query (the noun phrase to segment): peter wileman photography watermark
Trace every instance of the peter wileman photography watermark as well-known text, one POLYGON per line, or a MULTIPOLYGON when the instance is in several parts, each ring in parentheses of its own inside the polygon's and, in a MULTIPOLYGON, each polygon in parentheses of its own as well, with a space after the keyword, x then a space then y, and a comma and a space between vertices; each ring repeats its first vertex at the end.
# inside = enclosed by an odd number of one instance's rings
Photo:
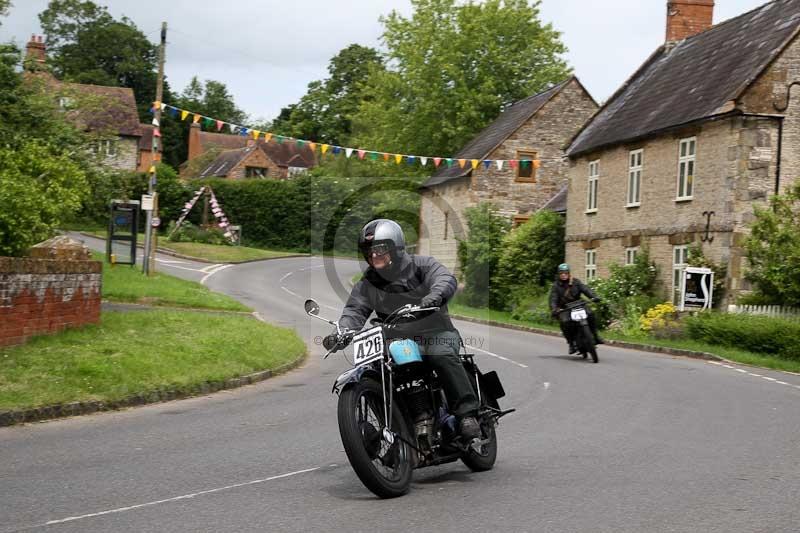
MULTIPOLYGON (((449 345, 453 343, 452 339, 437 337, 429 337, 415 336, 411 339, 422 347, 422 348, 434 345, 449 345)), ((470 336, 466 337, 462 337, 461 341, 466 349, 475 348, 483 348, 486 338, 479 336, 470 336)), ((322 345, 324 338, 323 336, 315 336, 314 341, 315 345, 322 345)))

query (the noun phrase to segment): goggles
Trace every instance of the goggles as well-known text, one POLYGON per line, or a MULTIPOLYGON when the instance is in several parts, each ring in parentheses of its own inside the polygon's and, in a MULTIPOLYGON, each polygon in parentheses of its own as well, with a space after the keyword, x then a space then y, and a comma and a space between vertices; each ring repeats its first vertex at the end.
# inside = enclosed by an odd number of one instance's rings
POLYGON ((381 256, 390 253, 391 247, 387 244, 376 244, 367 248, 366 249, 366 253, 367 257, 371 257, 375 255, 381 256))

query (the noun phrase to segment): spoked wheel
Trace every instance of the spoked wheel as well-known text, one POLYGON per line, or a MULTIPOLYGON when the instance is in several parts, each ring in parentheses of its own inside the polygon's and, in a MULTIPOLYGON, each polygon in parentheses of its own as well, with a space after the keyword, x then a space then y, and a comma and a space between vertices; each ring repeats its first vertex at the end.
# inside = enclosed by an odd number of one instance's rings
POLYGON ((409 434, 404 420, 400 411, 395 404, 392 409, 391 424, 391 436, 384 431, 385 425, 383 393, 381 385, 372 379, 367 378, 341 392, 338 403, 338 421, 341 437, 349 462, 364 485, 380 498, 391 498, 405 494, 409 490, 412 472, 411 459, 412 450, 397 435, 405 437, 409 434))
POLYGON ((584 359, 586 356, 586 352, 590 355, 593 363, 598 363, 598 357, 594 340, 594 337, 591 330, 587 324, 583 328, 583 339, 582 341, 584 345, 581 350, 584 355, 584 359))
POLYGON ((492 469, 496 460, 497 452, 497 438, 495 429, 496 421, 492 416, 486 415, 480 418, 481 436, 477 444, 474 440, 472 444, 468 445, 468 451, 462 458, 462 462, 474 472, 486 471, 492 469))

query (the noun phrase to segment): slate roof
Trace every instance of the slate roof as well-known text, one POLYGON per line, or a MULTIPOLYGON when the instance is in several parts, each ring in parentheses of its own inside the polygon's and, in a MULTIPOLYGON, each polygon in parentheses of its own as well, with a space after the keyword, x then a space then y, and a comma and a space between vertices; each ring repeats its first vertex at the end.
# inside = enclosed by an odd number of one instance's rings
POLYGON ((68 92, 73 90, 88 98, 84 107, 71 112, 70 116, 88 131, 114 133, 121 136, 142 136, 133 90, 129 88, 67 83, 60 83, 68 92))
POLYGON ((669 128, 693 122, 734 110, 733 106, 726 104, 739 98, 797 34, 800 27, 800 0, 776 0, 679 42, 673 46, 662 45, 613 96, 573 140, 567 154, 572 157, 604 147, 645 137, 669 128))
POLYGON ((224 177, 249 154, 257 148, 254 144, 253 146, 241 149, 230 150, 226 150, 220 153, 215 160, 211 163, 199 174, 198 178, 220 177, 224 177))
POLYGON ((247 146, 248 136, 200 131, 199 136, 200 144, 202 148, 202 152, 206 152, 212 147, 218 147, 224 150, 229 150, 245 148, 247 146))
POLYGON ((568 184, 566 184, 549 200, 538 210, 549 210, 561 214, 566 214, 567 210, 567 204, 568 184))
MULTIPOLYGON (((545 91, 516 102, 505 110, 490 124, 460 150, 452 159, 484 159, 499 145, 504 141, 537 112, 554 96, 572 80, 577 78, 572 77, 545 91)), ((423 188, 434 186, 468 175, 471 169, 467 166, 462 168, 454 164, 451 168, 444 167, 439 170, 423 184, 423 188)))

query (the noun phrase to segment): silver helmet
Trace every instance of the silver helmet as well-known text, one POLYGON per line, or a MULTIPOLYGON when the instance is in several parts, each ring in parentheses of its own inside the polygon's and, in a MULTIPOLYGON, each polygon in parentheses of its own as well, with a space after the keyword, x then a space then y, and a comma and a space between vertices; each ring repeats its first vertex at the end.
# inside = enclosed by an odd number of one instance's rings
POLYGON ((362 229, 359 235, 358 248, 366 260, 369 256, 369 252, 373 247, 382 245, 387 246, 392 258, 396 259, 404 253, 405 247, 405 240, 402 228, 399 224, 394 221, 387 219, 376 219, 366 224, 362 229))

